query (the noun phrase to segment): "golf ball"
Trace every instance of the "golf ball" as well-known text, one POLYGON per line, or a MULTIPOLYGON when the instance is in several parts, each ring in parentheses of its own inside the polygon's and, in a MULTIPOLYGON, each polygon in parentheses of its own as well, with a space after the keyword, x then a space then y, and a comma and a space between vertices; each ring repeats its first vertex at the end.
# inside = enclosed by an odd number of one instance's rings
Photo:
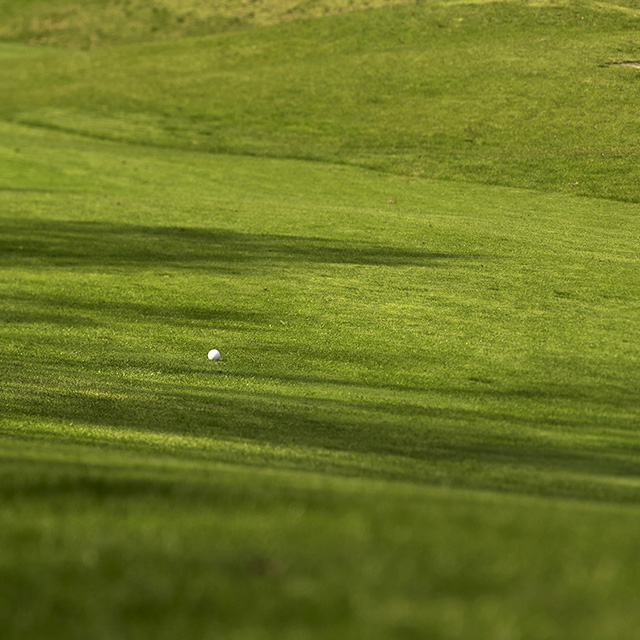
POLYGON ((216 349, 213 349, 208 352, 208 359, 211 360, 215 360, 215 361, 219 360, 221 356, 220 352, 216 349))

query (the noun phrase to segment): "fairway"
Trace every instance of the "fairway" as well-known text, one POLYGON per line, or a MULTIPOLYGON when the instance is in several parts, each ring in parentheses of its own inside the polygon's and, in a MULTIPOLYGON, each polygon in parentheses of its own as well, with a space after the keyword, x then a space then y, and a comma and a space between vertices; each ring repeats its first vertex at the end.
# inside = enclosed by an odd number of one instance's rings
POLYGON ((605 4, 326 2, 310 5, 221 2, 216 10, 192 3, 132 1, 126 10, 98 0, 89 8, 69 2, 3 3, 0 54, 0 634, 3 640, 430 638, 448 640, 633 640, 640 624, 635 602, 640 584, 640 344, 639 205, 636 116, 640 70, 610 63, 640 59, 640 6, 605 4), (582 82, 569 84, 582 63, 582 82))

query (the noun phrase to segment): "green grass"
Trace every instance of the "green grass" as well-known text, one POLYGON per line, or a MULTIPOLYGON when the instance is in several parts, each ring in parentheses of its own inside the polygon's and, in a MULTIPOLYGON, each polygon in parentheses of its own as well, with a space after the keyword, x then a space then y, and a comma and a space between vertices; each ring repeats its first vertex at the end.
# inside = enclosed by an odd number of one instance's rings
POLYGON ((514 2, 471 4, 416 4, 226 33, 211 37, 109 48, 91 52, 61 52, 58 57, 30 58, 0 68, 0 86, 4 87, 0 118, 112 139, 214 152, 309 159, 359 165, 404 175, 516 186, 638 202, 637 111, 640 71, 607 63, 640 58, 639 14, 597 4, 566 3, 535 6, 514 2))
POLYGON ((198 0, 128 0, 120 2, 107 0, 4 0, 0 8, 0 38, 40 45, 47 45, 77 49, 92 49, 126 43, 177 39, 276 24, 398 4, 402 4, 404 0, 315 0, 309 3, 296 0, 252 0, 248 2, 233 0, 218 0, 209 3, 198 0))
POLYGON ((153 150, 3 124, 3 183, 3 466, 3 613, 16 637, 49 637, 53 625, 62 637, 192 637, 419 636, 429 630, 437 637, 582 637, 594 624, 629 639, 635 633, 634 594, 639 460, 637 440, 638 339, 635 240, 636 206, 507 189, 397 178, 346 167, 153 150), (208 363, 205 352, 214 345, 224 352, 221 363, 208 363))
MULTIPOLYGON (((0 72, 0 363, 0 636, 13 639, 231 638, 629 639, 637 637, 640 470, 640 351, 637 176, 634 130, 635 70, 595 65, 597 60, 632 57, 636 13, 600 5, 501 5, 420 4, 260 28, 240 27, 213 37, 76 52, 2 43, 0 72), (568 82, 580 58, 592 61, 579 84, 568 82), (482 122, 482 144, 464 139, 472 122, 482 122), (223 352, 218 364, 205 359, 214 346, 223 352)), ((4 10, 45 12, 55 5, 6 3, 4 10)))

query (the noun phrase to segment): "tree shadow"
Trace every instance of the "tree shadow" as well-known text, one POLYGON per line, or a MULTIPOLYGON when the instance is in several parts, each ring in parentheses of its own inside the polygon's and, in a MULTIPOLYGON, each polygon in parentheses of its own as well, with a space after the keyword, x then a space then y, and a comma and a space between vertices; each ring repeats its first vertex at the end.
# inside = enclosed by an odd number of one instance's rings
POLYGON ((235 309, 227 305, 174 302, 168 305, 134 302, 127 300, 102 298, 98 301, 80 300, 69 295, 38 293, 12 293, 4 296, 5 307, 0 310, 0 322, 16 324, 46 324, 61 327, 97 327, 104 325, 104 321, 117 319, 118 323, 137 322, 147 322, 155 325, 196 326, 210 328, 212 322, 221 323, 227 328, 245 328, 255 323, 264 323, 267 319, 264 313, 235 309))
MULTIPOLYGON (((374 395, 355 401, 344 395, 295 393, 289 385, 284 392, 262 390, 259 386, 245 390, 220 384, 229 373, 212 374, 208 366, 198 370, 193 370, 188 382, 174 383, 165 379, 115 382, 113 376, 106 375, 102 386, 96 372, 71 390, 65 383, 58 388, 45 388, 35 376, 32 383, 28 372, 12 385, 19 393, 8 392, 4 412, 17 418, 43 419, 64 422, 71 442, 75 424, 91 424, 112 429, 203 438, 211 442, 248 443, 315 453, 325 461, 320 466, 341 475, 360 475, 422 483, 519 493, 624 502, 640 500, 640 489, 632 481, 640 475, 640 446, 630 433, 625 438, 619 433, 590 445, 576 439, 548 438, 535 433, 541 421, 504 410, 462 408, 454 390, 440 390, 451 397, 450 407, 432 406, 420 398, 408 399, 401 385, 379 385, 386 399, 376 400, 374 395), (340 453, 337 460, 319 455, 320 451, 340 453), (372 456, 381 464, 361 464, 372 456)), ((70 378, 77 372, 71 363, 57 364, 48 373, 39 365, 37 374, 53 379, 66 367, 64 375, 70 378)), ((586 430, 590 426, 577 418, 556 426, 561 432, 586 430)), ((262 456, 233 457, 234 464, 264 465, 267 448, 262 456)), ((311 377, 306 384, 348 386, 352 382, 311 377)), ((204 451, 182 451, 179 456, 216 459, 215 449, 204 451)), ((306 464, 284 457, 278 464, 305 469, 306 464)), ((144 361, 127 364, 135 370, 145 370, 144 361)), ((307 469, 318 469, 317 462, 307 469)))
POLYGON ((223 229, 152 226, 98 222, 58 221, 26 219, 3 219, 3 234, 0 238, 0 264, 38 263, 44 266, 124 266, 135 268, 181 267, 191 269, 215 269, 226 270, 245 264, 255 264, 292 262, 367 265, 393 265, 440 266, 450 259, 473 259, 472 255, 431 251, 421 247, 411 248, 383 245, 378 243, 352 240, 341 242, 321 237, 277 234, 259 234, 223 229))
MULTIPOLYGON (((16 379, 5 379, 4 414, 17 418, 42 419, 205 438, 372 456, 396 460, 392 468, 342 464, 339 473, 399 478, 411 481, 516 492, 610 499, 639 499, 640 491, 630 486, 599 493, 592 490, 599 478, 634 478, 640 475, 639 447, 625 439, 626 450, 621 452, 620 439, 601 439, 593 448, 531 436, 541 419, 494 409, 496 402, 474 409, 462 408, 454 388, 439 390, 451 399, 448 409, 415 401, 427 391, 413 385, 373 384, 386 398, 378 400, 373 392, 361 399, 347 399, 348 394, 323 394, 327 386, 358 386, 354 381, 285 372, 270 379, 272 389, 280 386, 285 392, 261 390, 261 385, 250 385, 261 374, 222 370, 216 378, 209 367, 166 365, 157 372, 141 354, 129 354, 127 362, 97 363, 75 358, 65 346, 55 362, 27 358, 19 363, 0 357, 6 371, 20 372, 16 379), (249 390, 222 384, 225 376, 246 379, 249 390), (292 391, 301 386, 317 388, 313 396, 292 391), (119 376, 100 373, 111 366, 123 369, 119 376), (548 473, 555 476, 545 485, 539 481, 548 473), (127 373, 133 371, 147 374, 135 379, 127 373), (580 473, 591 480, 575 480, 580 473), (149 377, 160 372, 160 381, 149 377)), ((41 270, 58 267, 147 269, 234 270, 247 266, 263 268, 281 264, 324 264, 445 267, 452 260, 470 260, 475 256, 359 241, 343 241, 297 235, 245 233, 223 229, 204 229, 87 222, 5 219, 0 242, 0 265, 28 266, 41 270)), ((263 314, 196 304, 172 304, 170 312, 161 304, 100 299, 89 302, 50 294, 18 293, 4 299, 14 305, 4 313, 4 322, 36 322, 61 327, 90 327, 102 313, 123 323, 142 319, 157 324, 210 324, 212 317, 239 328, 266 321, 263 314)), ((576 432, 598 426, 597 419, 580 417, 557 420, 554 428, 576 432)), ((544 402, 555 399, 536 389, 512 392, 544 402)))

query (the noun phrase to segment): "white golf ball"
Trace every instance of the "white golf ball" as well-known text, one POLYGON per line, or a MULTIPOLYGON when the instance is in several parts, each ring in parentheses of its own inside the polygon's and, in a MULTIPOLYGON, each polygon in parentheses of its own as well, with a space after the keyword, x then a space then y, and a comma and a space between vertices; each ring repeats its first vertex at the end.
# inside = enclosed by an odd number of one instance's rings
POLYGON ((215 361, 219 360, 221 356, 220 352, 216 349, 213 349, 208 352, 208 359, 211 360, 215 360, 215 361))

